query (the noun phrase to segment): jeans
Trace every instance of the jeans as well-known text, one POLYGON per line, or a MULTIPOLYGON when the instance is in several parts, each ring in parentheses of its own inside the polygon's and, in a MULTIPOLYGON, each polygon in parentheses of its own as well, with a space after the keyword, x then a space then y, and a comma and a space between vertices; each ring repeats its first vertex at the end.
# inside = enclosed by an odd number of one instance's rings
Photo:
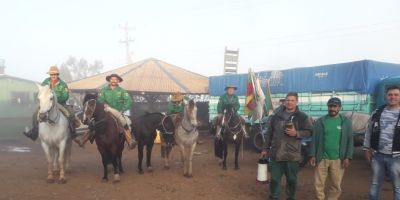
POLYGON ((372 200, 380 200, 380 193, 384 179, 385 175, 385 170, 389 170, 389 175, 392 181, 394 196, 394 200, 400 200, 400 157, 394 157, 390 155, 379 153, 375 153, 372 159, 371 164, 372 172, 373 172, 372 176, 372 180, 370 188, 369 199, 372 200))

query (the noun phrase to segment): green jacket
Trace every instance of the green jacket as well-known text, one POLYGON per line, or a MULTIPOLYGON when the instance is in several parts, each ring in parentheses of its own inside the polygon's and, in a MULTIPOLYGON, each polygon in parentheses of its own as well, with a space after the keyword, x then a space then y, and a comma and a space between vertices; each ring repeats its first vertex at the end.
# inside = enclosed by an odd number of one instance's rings
MULTIPOLYGON (((316 158, 316 163, 318 163, 322 160, 324 153, 324 125, 328 116, 329 115, 325 115, 317 120, 314 125, 314 129, 313 134, 309 155, 316 158)), ((340 144, 340 150, 339 155, 341 160, 348 159, 352 159, 353 155, 353 151, 354 149, 353 144, 352 125, 351 121, 342 115, 338 116, 342 119, 342 124, 340 144)))
POLYGON ((122 112, 126 111, 130 109, 132 104, 132 99, 130 95, 122 88, 118 86, 112 90, 110 86, 107 86, 102 88, 98 96, 98 102, 100 103, 107 104, 113 108, 121 112, 122 112))
MULTIPOLYGON (((59 104, 65 104, 69 97, 69 91, 68 87, 66 83, 60 79, 59 79, 54 88, 51 89, 55 92, 55 93, 57 97, 57 100, 59 104)), ((48 78, 44 80, 41 85, 43 86, 48 85, 50 86, 50 82, 51 82, 50 78, 48 78)))
POLYGON ((231 96, 225 94, 221 96, 220 97, 217 106, 217 112, 219 113, 223 113, 224 109, 227 104, 232 104, 236 111, 238 111, 240 107, 239 101, 238 97, 234 94, 231 96))
MULTIPOLYGON (((167 114, 170 114, 183 113, 185 104, 184 101, 178 102, 169 101, 167 107, 167 114)), ((189 97, 185 96, 184 99, 188 101, 189 99, 189 97)))

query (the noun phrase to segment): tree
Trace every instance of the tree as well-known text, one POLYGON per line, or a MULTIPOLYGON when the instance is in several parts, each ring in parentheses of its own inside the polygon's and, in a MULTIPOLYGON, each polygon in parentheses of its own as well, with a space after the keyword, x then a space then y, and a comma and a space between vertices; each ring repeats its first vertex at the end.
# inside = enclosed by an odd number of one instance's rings
POLYGON ((89 64, 87 60, 83 58, 77 59, 76 57, 70 56, 61 66, 61 68, 65 68, 68 69, 72 80, 77 80, 85 78, 89 76, 95 75, 99 73, 103 68, 104 67, 102 61, 98 60, 96 60, 91 64, 89 64))

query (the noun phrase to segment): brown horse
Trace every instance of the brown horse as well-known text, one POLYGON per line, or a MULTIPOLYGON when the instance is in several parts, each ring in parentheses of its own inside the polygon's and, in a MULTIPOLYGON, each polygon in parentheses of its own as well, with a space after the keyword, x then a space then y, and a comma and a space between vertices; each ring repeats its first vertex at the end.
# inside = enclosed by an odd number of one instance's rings
POLYGON ((108 181, 108 174, 107 165, 111 163, 113 167, 114 175, 114 182, 119 182, 120 178, 119 174, 123 173, 122 162, 121 163, 122 152, 124 148, 124 138, 122 133, 121 135, 119 124, 116 119, 111 114, 104 112, 104 105, 96 101, 97 95, 90 94, 86 94, 84 99, 83 116, 83 123, 90 126, 89 127, 94 133, 94 138, 96 142, 97 148, 102 158, 102 162, 104 169, 104 175, 102 179, 104 182, 108 181))

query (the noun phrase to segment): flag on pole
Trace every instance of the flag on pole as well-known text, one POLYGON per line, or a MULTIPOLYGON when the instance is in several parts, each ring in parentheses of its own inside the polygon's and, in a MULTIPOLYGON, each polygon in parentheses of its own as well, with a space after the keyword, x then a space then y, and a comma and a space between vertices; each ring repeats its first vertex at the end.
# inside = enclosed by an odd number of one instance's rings
POLYGON ((253 78, 253 74, 251 69, 249 69, 247 81, 247 89, 245 103, 245 113, 246 115, 250 115, 253 110, 255 109, 256 105, 255 100, 254 85, 253 78))
POLYGON ((266 86, 265 103, 265 111, 267 117, 272 110, 273 112, 272 96, 271 97, 270 83, 268 78, 266 82, 266 86))

